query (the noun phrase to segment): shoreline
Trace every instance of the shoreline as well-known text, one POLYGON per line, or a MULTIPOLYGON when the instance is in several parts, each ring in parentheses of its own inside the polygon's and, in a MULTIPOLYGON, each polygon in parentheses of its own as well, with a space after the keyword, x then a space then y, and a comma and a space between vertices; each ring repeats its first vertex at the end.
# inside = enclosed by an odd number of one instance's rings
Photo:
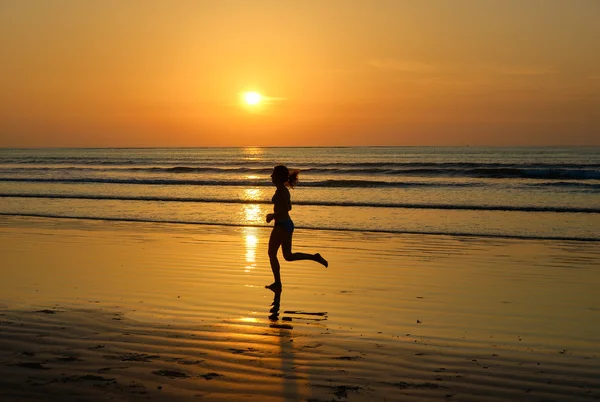
MULTIPOLYGON (((590 237, 578 237, 558 236, 554 237, 538 236, 526 236, 497 234, 475 233, 468 233, 456 232, 457 233, 437 232, 402 231, 388 230, 372 230, 337 228, 317 228, 302 226, 296 226, 296 229, 312 231, 363 233, 399 235, 465 237, 492 239, 521 240, 546 241, 600 242, 600 238, 590 237)), ((55 219, 100 221, 130 223, 145 223, 149 224, 182 225, 220 227, 245 228, 263 228, 271 229, 272 225, 233 224, 225 223, 197 222, 176 221, 160 220, 150 220, 130 218, 90 217, 66 216, 43 214, 21 214, 0 212, 0 217, 55 219)), ((539 211, 545 213, 562 213, 560 212, 555 212, 539 211)))

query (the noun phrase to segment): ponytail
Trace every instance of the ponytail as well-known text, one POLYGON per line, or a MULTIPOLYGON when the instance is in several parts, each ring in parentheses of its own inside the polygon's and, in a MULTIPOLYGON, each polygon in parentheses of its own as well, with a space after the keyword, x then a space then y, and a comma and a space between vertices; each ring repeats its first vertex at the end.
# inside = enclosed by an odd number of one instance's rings
POLYGON ((297 183, 299 178, 298 177, 300 172, 299 170, 295 170, 291 172, 288 177, 287 184, 290 188, 294 188, 294 187, 297 183))

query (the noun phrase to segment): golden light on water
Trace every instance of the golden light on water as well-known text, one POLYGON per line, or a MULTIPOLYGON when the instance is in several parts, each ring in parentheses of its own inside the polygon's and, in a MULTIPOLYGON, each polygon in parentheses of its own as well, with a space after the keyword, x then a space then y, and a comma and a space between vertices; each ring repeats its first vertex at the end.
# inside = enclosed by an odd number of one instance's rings
POLYGON ((262 148, 258 147, 244 147, 242 151, 246 160, 257 160, 261 159, 262 154, 263 156, 264 151, 262 148))
MULTIPOLYGON (((250 249, 254 250, 255 249, 257 244, 258 244, 258 239, 256 235, 251 234, 247 234, 246 237, 246 246, 250 249)), ((254 262, 254 259, 252 259, 252 262, 254 262)), ((250 229, 254 229, 256 228, 252 228, 250 229)))
MULTIPOLYGON (((247 274, 256 267, 256 249, 259 243, 257 229, 256 227, 244 227, 244 240, 246 251, 245 257, 246 261, 246 265, 244 270, 247 274)), ((256 225, 264 222, 266 211, 258 204, 246 204, 242 206, 240 223, 247 225, 256 225)), ((245 200, 260 200, 262 197, 262 190, 249 188, 244 190, 241 198, 245 200)))
MULTIPOLYGON (((249 188, 244 190, 241 198, 244 200, 249 200, 256 201, 261 200, 263 193, 264 192, 260 189, 256 188, 249 188)), ((251 175, 245 177, 248 178, 253 179, 255 178, 259 178, 259 176, 251 175)))
MULTIPOLYGON (((249 263, 255 263, 256 261, 256 248, 258 241, 257 237, 254 235, 246 235, 246 262, 249 263)), ((253 267, 256 264, 252 264, 253 267)))
POLYGON ((244 272, 249 273, 256 267, 256 252, 257 246, 259 242, 257 234, 257 228, 251 227, 245 227, 244 230, 244 236, 246 252, 245 255, 246 264, 245 267, 244 272))
POLYGON ((242 224, 251 224, 253 225, 264 222, 263 216, 263 212, 261 206, 257 204, 249 204, 243 206, 242 214, 243 214, 242 220, 243 220, 242 224))

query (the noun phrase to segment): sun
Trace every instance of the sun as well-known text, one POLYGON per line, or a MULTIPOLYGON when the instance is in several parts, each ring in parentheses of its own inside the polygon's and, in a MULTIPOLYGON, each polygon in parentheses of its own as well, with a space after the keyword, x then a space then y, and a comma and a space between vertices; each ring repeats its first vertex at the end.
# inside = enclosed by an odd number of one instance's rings
POLYGON ((257 105, 261 102, 263 98, 261 94, 257 92, 251 91, 247 92, 243 92, 243 98, 244 102, 248 105, 257 105))

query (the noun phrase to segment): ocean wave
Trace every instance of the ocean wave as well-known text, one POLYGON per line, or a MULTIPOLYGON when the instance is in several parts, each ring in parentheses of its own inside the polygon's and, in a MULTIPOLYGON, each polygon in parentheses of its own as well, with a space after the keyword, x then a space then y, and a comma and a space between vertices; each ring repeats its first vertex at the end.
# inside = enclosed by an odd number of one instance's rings
MULTIPOLYGON (((596 214, 600 213, 600 208, 588 207, 508 205, 482 205, 448 204, 406 203, 338 201, 301 201, 294 201, 294 205, 311 206, 342 207, 396 208, 401 209, 431 209, 454 210, 489 211, 534 212, 575 213, 591 213, 596 214)), ((206 203, 241 204, 259 204, 270 205, 271 201, 267 199, 260 200, 226 199, 194 197, 183 197, 171 196, 167 197, 153 196, 96 195, 56 194, 0 193, 0 198, 26 198, 59 199, 101 200, 134 201, 175 202, 206 203)))
MULTIPOLYGON (((120 166, 129 167, 133 165, 144 167, 158 166, 191 167, 232 166, 236 167, 259 166, 272 168, 280 162, 276 160, 264 159, 250 159, 238 158, 234 159, 230 156, 217 158, 204 156, 181 158, 158 157, 146 155, 135 158, 96 156, 75 157, 53 156, 36 157, 32 156, 24 157, 9 157, 0 155, 0 164, 34 165, 39 164, 73 165, 92 166, 120 166)), ((460 169, 479 168, 507 168, 528 169, 532 168, 551 169, 600 169, 600 162, 579 162, 575 163, 563 162, 469 162, 447 161, 443 162, 429 161, 401 161, 402 156, 395 157, 390 155, 387 160, 381 161, 321 162, 317 160, 305 161, 299 161, 290 165, 295 168, 305 168, 309 167, 338 169, 349 168, 382 168, 386 169, 419 168, 456 168, 460 169)))
MULTIPOLYGON (((92 177, 25 177, 5 176, 0 178, 0 182, 47 183, 63 184, 68 183, 79 184, 120 184, 143 185, 165 185, 174 186, 183 185, 206 186, 241 186, 268 187, 273 185, 267 178, 247 179, 218 179, 206 180, 195 178, 126 178, 92 177)), ((493 182, 483 182, 421 181, 400 181, 337 179, 318 180, 301 181, 300 186, 304 187, 327 188, 483 188, 493 186, 493 182)), ((560 181, 533 182, 529 183, 512 183, 517 185, 535 188, 542 188, 546 187, 574 189, 592 192, 600 191, 600 183, 580 181, 560 181)))
MULTIPOLYGON (((156 179, 142 178, 138 179, 132 178, 121 179, 117 178, 42 178, 38 177, 34 178, 20 177, 0 177, 0 181, 11 182, 74 183, 126 184, 139 185, 169 185, 222 186, 257 186, 255 187, 274 186, 271 182, 265 179, 247 179, 239 180, 235 179, 223 180, 181 179, 156 179)), ((325 180, 323 181, 304 181, 300 184, 305 187, 346 188, 386 188, 421 187, 477 187, 485 185, 480 183, 425 182, 406 182, 371 180, 325 180)))
MULTIPOLYGON (((377 233, 398 234, 421 235, 450 236, 487 238, 510 239, 533 240, 572 241, 600 242, 600 237, 552 236, 524 235, 478 233, 451 231, 446 232, 436 231, 415 231, 378 229, 374 229, 334 227, 315 227, 298 225, 296 228, 306 230, 321 230, 347 232, 377 233)), ((0 216, 13 216, 34 217, 64 219, 82 219, 98 221, 133 222, 171 224, 202 225, 211 226, 244 227, 253 227, 263 228, 271 227, 268 225, 257 225, 192 221, 162 220, 156 219, 104 217, 88 216, 66 215, 35 213, 8 213, 0 212, 0 216)))
MULTIPOLYGON (((207 180, 192 178, 187 179, 181 178, 115 178, 93 177, 23 177, 5 176, 0 178, 0 182, 45 183, 66 184, 116 184, 145 185, 157 185, 180 186, 184 185, 203 186, 240 186, 269 187, 273 184, 267 178, 261 179, 219 179, 207 180)), ((480 188, 491 187, 493 183, 485 182, 419 181, 356 180, 349 179, 330 179, 324 180, 301 181, 300 186, 312 188, 434 188, 480 188)), ((518 184, 528 187, 538 188, 551 187, 555 188, 562 187, 570 189, 578 189, 584 191, 595 192, 600 191, 600 183, 577 181, 547 181, 545 182, 523 183, 518 184)))
POLYGON ((0 171, 4 173, 17 172, 21 173, 26 172, 34 173, 41 172, 47 173, 55 171, 58 172, 67 172, 71 171, 76 172, 137 172, 160 173, 172 173, 176 174, 212 172, 221 173, 258 173, 271 174, 273 167, 240 167, 188 166, 178 166, 166 167, 162 166, 132 167, 110 167, 88 166, 52 166, 8 167, 0 165, 0 171))
MULTIPOLYGON (((600 170, 598 164, 583 164, 579 165, 569 164, 486 164, 464 163, 360 163, 350 164, 346 163, 334 164, 315 163, 310 165, 301 165, 296 167, 302 172, 314 175, 364 175, 428 177, 460 177, 494 179, 535 179, 558 180, 600 180, 600 170)), ((25 167, 5 166, 0 165, 0 171, 5 174, 18 173, 43 173, 76 171, 107 172, 125 172, 171 174, 175 175, 182 174, 192 175, 205 173, 228 174, 235 173, 268 175, 272 170, 272 165, 261 162, 257 163, 241 162, 235 163, 227 162, 222 165, 213 161, 208 165, 181 165, 167 166, 141 165, 134 163, 130 167, 119 162, 119 166, 108 167, 104 166, 63 166, 59 165, 49 166, 38 166, 34 165, 25 167)))
POLYGON ((484 168, 477 168, 472 170, 471 174, 476 177, 505 178, 545 179, 559 179, 582 180, 587 180, 600 179, 600 170, 574 169, 570 169, 548 168, 550 169, 540 168, 523 169, 511 168, 494 169, 484 168))

